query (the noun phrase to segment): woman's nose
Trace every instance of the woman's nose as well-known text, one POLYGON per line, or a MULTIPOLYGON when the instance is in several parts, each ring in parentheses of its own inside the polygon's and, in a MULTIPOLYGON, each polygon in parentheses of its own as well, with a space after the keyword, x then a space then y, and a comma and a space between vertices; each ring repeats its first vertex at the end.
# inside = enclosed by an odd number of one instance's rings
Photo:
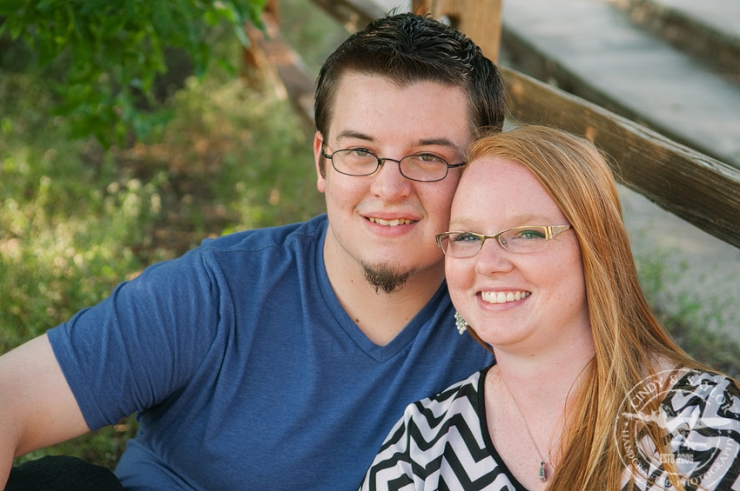
POLYGON ((511 253, 503 249, 497 239, 489 238, 486 239, 476 257, 475 268, 476 273, 487 275, 510 271, 513 266, 509 257, 511 253))

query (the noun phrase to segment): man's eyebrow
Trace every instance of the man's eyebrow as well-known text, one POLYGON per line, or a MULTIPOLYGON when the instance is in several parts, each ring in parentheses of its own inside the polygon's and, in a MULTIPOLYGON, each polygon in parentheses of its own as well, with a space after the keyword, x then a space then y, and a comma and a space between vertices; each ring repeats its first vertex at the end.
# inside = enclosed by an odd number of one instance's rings
MULTIPOLYGON (((455 143, 448 139, 443 137, 441 138, 435 138, 421 139, 416 142, 415 146, 441 146, 450 148, 462 153, 462 150, 455 143)), ((367 134, 352 130, 345 130, 337 134, 336 139, 338 142, 344 139, 354 139, 363 140, 369 142, 376 142, 375 138, 367 134)))
POLYGON ((337 135, 336 139, 339 141, 346 138, 358 139, 362 140, 371 141, 376 140, 372 137, 363 133, 351 130, 344 130, 337 135))
POLYGON ((422 146, 429 145, 435 145, 452 147, 456 149, 458 148, 456 144, 446 138, 434 138, 430 139, 423 139, 418 141, 418 145, 422 146))
POLYGON ((461 155, 464 155, 464 151, 456 144, 450 140, 446 138, 433 138, 431 139, 423 139, 418 141, 418 146, 440 146, 449 148, 457 152, 461 155))

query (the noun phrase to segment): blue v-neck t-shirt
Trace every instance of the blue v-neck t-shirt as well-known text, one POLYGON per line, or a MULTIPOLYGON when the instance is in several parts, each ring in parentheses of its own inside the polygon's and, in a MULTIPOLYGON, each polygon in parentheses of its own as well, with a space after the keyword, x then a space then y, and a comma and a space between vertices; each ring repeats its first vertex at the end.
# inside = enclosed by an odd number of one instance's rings
POLYGON ((394 340, 385 346, 374 345, 359 329, 342 308, 329 283, 322 256, 328 219, 323 215, 304 223, 242 232, 207 241, 180 258, 151 266, 137 278, 119 285, 107 299, 48 332, 52 347, 89 427, 95 430, 137 411, 141 430, 129 443, 115 472, 128 490, 194 489, 199 490, 329 490, 356 489, 387 433, 409 403, 435 393, 491 363, 491 356, 468 335, 458 336, 445 284, 394 340))

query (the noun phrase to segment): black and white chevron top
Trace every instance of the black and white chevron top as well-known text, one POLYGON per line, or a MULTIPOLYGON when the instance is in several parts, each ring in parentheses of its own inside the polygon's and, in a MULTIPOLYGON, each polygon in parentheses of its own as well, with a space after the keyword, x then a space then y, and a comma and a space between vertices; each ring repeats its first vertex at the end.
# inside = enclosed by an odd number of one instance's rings
MULTIPOLYGON (((492 444, 487 429, 484 405, 484 382, 486 369, 434 396, 409 405, 402 418, 394 426, 367 473, 360 490, 446 490, 527 491, 510 472, 492 444)), ((623 485, 625 491, 631 475, 635 473, 634 490, 645 491, 665 489, 668 475, 660 459, 670 458, 679 470, 688 490, 740 490, 740 394, 728 378, 707 373, 686 370, 662 402, 659 414, 623 413, 623 418, 638 417, 656 422, 666 428, 672 438, 670 443, 674 453, 669 456, 646 452, 643 446, 624 458, 625 466, 623 485), (642 469, 641 478, 634 471, 635 466, 642 469)), ((621 437, 620 422, 615 420, 615 438, 621 437)))

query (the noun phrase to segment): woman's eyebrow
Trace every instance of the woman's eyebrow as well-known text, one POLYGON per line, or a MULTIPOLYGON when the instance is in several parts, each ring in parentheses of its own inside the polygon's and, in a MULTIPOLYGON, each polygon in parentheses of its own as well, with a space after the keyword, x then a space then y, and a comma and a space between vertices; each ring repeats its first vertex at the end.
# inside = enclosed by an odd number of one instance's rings
POLYGON ((528 213, 511 217, 511 221, 512 221, 526 225, 534 225, 547 224, 546 222, 552 221, 552 218, 549 218, 543 215, 537 214, 528 213))
MULTIPOLYGON (((523 226, 538 225, 550 225, 550 222, 554 219, 538 214, 527 213, 506 218, 506 222, 512 225, 504 227, 500 227, 497 231, 523 226)), ((462 216, 460 217, 451 217, 449 225, 452 231, 453 224, 457 230, 467 227, 479 217, 473 216, 462 216)), ((473 231, 472 229, 467 231, 473 231)))

